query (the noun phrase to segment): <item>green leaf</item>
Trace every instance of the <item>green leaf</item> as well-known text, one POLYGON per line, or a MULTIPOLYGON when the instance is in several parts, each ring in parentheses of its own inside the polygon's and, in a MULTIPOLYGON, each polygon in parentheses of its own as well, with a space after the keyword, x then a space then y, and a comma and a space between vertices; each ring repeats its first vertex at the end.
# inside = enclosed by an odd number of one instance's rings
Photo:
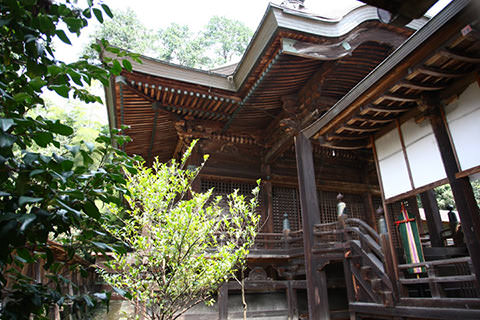
POLYGON ((122 59, 122 64, 125 69, 129 72, 133 71, 132 70, 132 66, 131 62, 126 59, 124 59, 123 61, 122 59))
POLYGON ((92 14, 91 16, 91 10, 92 9, 88 8, 83 11, 83 15, 87 18, 91 18, 92 14))
POLYGON ((73 157, 74 156, 79 152, 80 148, 80 146, 78 145, 73 146, 65 145, 65 147, 68 151, 72 153, 73 157))
POLYGON ((33 140, 41 147, 45 147, 50 143, 53 141, 53 137, 52 133, 44 131, 40 131, 42 132, 36 132, 33 136, 33 140))
POLYGON ((31 97, 30 94, 29 94, 25 92, 22 92, 18 93, 13 96, 14 100, 18 102, 22 102, 31 97))
POLYGON ((101 10, 97 8, 93 8, 93 12, 95 16, 100 23, 103 23, 104 20, 103 17, 101 10))
POLYGON ((69 136, 73 134, 74 132, 73 128, 70 127, 70 126, 60 123, 60 121, 58 120, 54 122, 49 124, 49 128, 52 132, 65 136, 69 136))
POLYGON ((15 138, 12 136, 8 134, 0 134, 0 148, 4 148, 9 147, 13 145, 15 141, 15 138))
POLYGON ((7 119, 1 118, 0 121, 0 129, 4 132, 8 131, 8 129, 14 125, 14 123, 13 119, 7 119))
POLYGON ((70 171, 73 167, 73 163, 74 165, 73 161, 69 160, 65 160, 61 162, 62 169, 65 171, 70 171))
POLYGON ((0 27, 1 27, 10 23, 11 19, 0 19, 0 27))
POLYGON ((33 256, 32 258, 31 254, 28 249, 24 248, 19 248, 16 250, 16 254, 26 262, 31 263, 35 262, 34 261, 33 256))
POLYGON ((24 205, 28 203, 35 203, 39 202, 43 200, 43 198, 36 197, 22 196, 21 196, 18 201, 19 206, 22 207, 24 205))
POLYGON ((69 98, 69 92, 70 88, 66 85, 51 85, 50 84, 49 89, 53 89, 56 93, 65 98, 69 98))
POLYGON ((103 251, 112 251, 110 252, 116 251, 111 246, 105 243, 101 242, 92 241, 92 244, 96 246, 98 248, 103 251))
POLYGON ((89 216, 97 220, 101 217, 99 216, 101 216, 99 211, 95 204, 91 201, 86 201, 84 205, 84 212, 89 216))
POLYGON ((68 17, 64 18, 64 20, 67 25, 68 26, 70 31, 77 32, 84 26, 84 23, 82 19, 75 18, 71 17, 68 17))
POLYGON ((30 86, 36 91, 40 91, 41 88, 47 84, 47 82, 43 80, 39 77, 35 77, 37 78, 33 78, 29 83, 30 86))
POLYGON ((71 45, 72 43, 71 42, 63 30, 60 29, 55 31, 56 34, 64 43, 69 44, 71 45))
POLYGON ((121 71, 122 71, 122 67, 118 61, 119 60, 114 60, 112 65, 111 72, 115 75, 120 75, 121 71))
MULTIPOLYGON (((25 231, 36 219, 37 218, 36 215, 32 214, 27 214, 22 217, 23 222, 19 230, 22 233, 26 232, 25 231)), ((24 258, 23 255, 22 258, 24 258)))
POLYGON ((113 18, 113 15, 110 9, 107 5, 103 4, 101 4, 102 7, 105 13, 111 18, 113 18))
POLYGON ((36 170, 32 170, 30 173, 30 177, 33 177, 34 176, 42 173, 46 171, 42 169, 34 169, 36 170))

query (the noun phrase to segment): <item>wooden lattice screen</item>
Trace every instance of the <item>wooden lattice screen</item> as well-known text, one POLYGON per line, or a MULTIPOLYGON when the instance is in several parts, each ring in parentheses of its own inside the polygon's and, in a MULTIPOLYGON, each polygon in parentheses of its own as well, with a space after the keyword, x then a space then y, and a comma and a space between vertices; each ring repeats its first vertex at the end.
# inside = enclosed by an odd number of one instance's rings
POLYGON ((402 247, 401 244, 397 226, 395 225, 395 221, 397 221, 399 216, 400 216, 401 210, 401 203, 399 202, 394 202, 396 203, 389 204, 387 207, 388 212, 391 223, 390 227, 392 231, 393 231, 391 235, 392 239, 392 242, 395 248, 400 252, 402 247))
MULTIPOLYGON (((337 197, 338 193, 336 192, 319 191, 318 195, 320 210, 320 219, 321 223, 326 223, 335 222, 338 220, 337 215, 337 204, 338 202, 337 197)), ((346 211, 350 217, 357 218, 367 221, 365 216, 365 212, 366 212, 363 199, 361 195, 349 194, 344 194, 343 200, 347 205, 346 211)))
MULTIPOLYGON (((252 183, 248 183, 231 181, 221 180, 205 179, 201 179, 201 192, 205 192, 212 188, 214 189, 212 196, 222 196, 222 200, 219 204, 223 207, 227 207, 226 200, 226 195, 233 193, 237 188, 239 193, 245 196, 250 199, 252 195, 252 190, 257 186, 252 183)), ((261 209, 263 205, 263 201, 262 190, 261 190, 258 198, 259 204, 257 208, 257 213, 261 215, 261 209)))
POLYGON ((300 204, 298 192, 298 188, 287 187, 273 186, 272 191, 273 218, 274 226, 274 232, 279 233, 283 232, 283 226, 284 214, 287 213, 290 225, 290 230, 294 231, 298 230, 302 228, 301 219, 300 208, 300 204))

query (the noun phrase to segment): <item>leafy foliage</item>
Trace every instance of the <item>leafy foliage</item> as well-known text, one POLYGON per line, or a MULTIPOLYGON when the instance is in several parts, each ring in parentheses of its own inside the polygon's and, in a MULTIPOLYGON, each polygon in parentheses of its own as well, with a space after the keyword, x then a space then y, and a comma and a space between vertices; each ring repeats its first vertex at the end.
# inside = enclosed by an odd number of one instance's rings
POLYGON ((183 170, 185 163, 194 143, 179 164, 175 161, 165 164, 154 162, 153 168, 137 167, 138 174, 128 176, 127 187, 131 194, 125 198, 131 208, 124 211, 122 207, 112 205, 111 210, 116 217, 123 220, 123 228, 106 228, 123 242, 127 243, 132 250, 126 255, 115 253, 107 265, 111 269, 101 271, 103 277, 108 283, 134 302, 143 304, 146 308, 145 316, 151 319, 175 319, 194 305, 210 299, 211 295, 224 281, 233 276, 239 264, 243 264, 256 235, 259 217, 256 213, 258 187, 253 191, 255 196, 248 201, 236 192, 228 196, 228 209, 219 205, 221 197, 211 200, 212 190, 203 194, 194 192, 191 188, 191 184, 201 168, 183 170))
MULTIPOLYGON (((449 184, 445 184, 434 189, 439 208, 443 210, 448 210, 447 207, 449 204, 455 207, 455 203, 453 195, 451 188, 449 184)), ((477 204, 480 208, 480 180, 476 180, 471 182, 474 193, 475 199, 476 197, 477 204)))
MULTIPOLYGON (((127 8, 126 10, 117 10, 113 11, 113 18, 107 20, 97 28, 93 35, 90 36, 90 43, 92 44, 96 43, 97 39, 106 39, 111 45, 140 54, 155 55, 155 46, 158 42, 158 37, 154 31, 150 30, 144 26, 131 8, 127 8)), ((90 46, 87 46, 84 51, 84 54, 90 57, 97 57, 98 52, 90 46)))
POLYGON ((225 64, 232 61, 235 58, 240 58, 243 54, 252 35, 251 31, 242 23, 236 20, 231 20, 225 17, 213 16, 209 21, 203 33, 203 37, 205 40, 205 45, 211 49, 213 49, 216 54, 213 60, 214 65, 218 65, 225 64))
MULTIPOLYGON (((163 60, 185 66, 205 69, 231 62, 241 57, 246 48, 253 33, 249 28, 239 21, 217 16, 212 17, 203 30, 197 33, 192 32, 188 26, 175 23, 170 24, 167 28, 153 32, 144 26, 131 9, 124 11, 115 11, 112 20, 106 22, 98 28, 91 40, 92 45, 97 41, 93 38, 104 38, 117 47, 163 60)), ((84 52, 91 56, 94 52, 91 48, 84 52)))
MULTIPOLYGON (((78 256, 89 259, 90 253, 107 250, 125 250, 122 244, 109 244, 109 238, 102 230, 102 226, 110 222, 110 216, 100 214, 100 205, 112 203, 121 204, 121 195, 128 192, 123 173, 124 167, 134 173, 133 160, 114 146, 124 144, 129 139, 116 132, 97 136, 95 144, 87 141, 74 141, 74 128, 69 124, 38 111, 46 105, 41 93, 48 90, 62 97, 79 99, 87 103, 102 102, 100 97, 90 93, 86 86, 97 80, 107 85, 109 77, 121 72, 113 62, 109 68, 92 65, 84 59, 69 64, 56 60, 52 42, 56 38, 70 45, 71 34, 78 35, 92 17, 102 22, 105 16, 111 16, 110 8, 103 4, 96 5, 90 0, 84 8, 77 7, 74 1, 53 2, 48 0, 0 0, 0 284, 1 302, 0 319, 44 319, 52 305, 67 306, 74 312, 94 306, 96 301, 108 299, 108 295, 99 293, 90 296, 80 292, 70 283, 71 291, 66 291, 64 284, 70 282, 59 274, 61 268, 86 274, 85 265, 78 262, 78 256), (27 265, 41 262, 47 276, 41 283, 21 272, 27 265), (57 246, 52 240, 62 245, 66 255, 60 259, 51 246, 57 246), (79 142, 75 146, 64 143, 79 142)), ((107 41, 101 44, 109 49, 107 41)))

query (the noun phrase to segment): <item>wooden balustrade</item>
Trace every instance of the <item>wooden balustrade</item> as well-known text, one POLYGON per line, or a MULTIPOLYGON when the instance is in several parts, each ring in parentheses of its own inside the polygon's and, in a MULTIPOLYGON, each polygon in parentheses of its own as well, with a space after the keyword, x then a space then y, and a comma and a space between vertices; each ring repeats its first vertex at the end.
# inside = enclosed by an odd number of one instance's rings
POLYGON ((476 278, 472 268, 471 257, 460 257, 455 258, 399 265, 399 270, 404 271, 399 280, 399 282, 410 298, 478 298, 479 294, 479 289, 476 283, 476 278), (424 272, 414 274, 409 271, 419 267, 424 272))

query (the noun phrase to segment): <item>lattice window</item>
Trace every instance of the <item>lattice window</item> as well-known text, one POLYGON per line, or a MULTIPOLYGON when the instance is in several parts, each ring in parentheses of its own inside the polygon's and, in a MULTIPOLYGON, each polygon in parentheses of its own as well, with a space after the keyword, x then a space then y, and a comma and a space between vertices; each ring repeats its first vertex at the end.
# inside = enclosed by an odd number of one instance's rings
POLYGON ((273 186, 272 191, 273 218, 274 228, 274 232, 279 233, 283 232, 283 226, 284 214, 287 213, 290 225, 290 230, 294 231, 302 228, 301 219, 300 208, 300 204, 298 192, 297 188, 285 187, 273 186))
MULTIPOLYGON (((219 205, 224 208, 228 208, 226 200, 226 196, 231 193, 236 189, 238 189, 239 194, 246 196, 249 200, 252 196, 252 191, 256 186, 255 184, 240 182, 229 181, 221 180, 211 180, 201 179, 201 192, 205 192, 212 188, 214 188, 212 195, 212 197, 218 196, 222 196, 222 199, 219 205)), ((261 209, 263 205, 263 200, 262 191, 261 189, 258 199, 259 204, 256 210, 258 214, 261 214, 261 209)))
POLYGON ((390 227, 392 231, 391 238, 392 236, 392 242, 395 248, 400 249, 402 248, 397 226, 393 222, 397 221, 399 216, 400 216, 401 210, 401 206, 400 202, 396 202, 391 204, 387 205, 387 208, 391 223, 390 227))
MULTIPOLYGON (((337 215, 337 204, 338 202, 337 197, 338 193, 336 192, 319 191, 318 194, 320 210, 320 219, 321 223, 326 223, 335 222, 338 220, 337 215)), ((344 194, 343 200, 347 205, 346 209, 349 216, 354 218, 358 218, 366 221, 366 217, 365 214, 366 212, 363 199, 361 195, 351 194, 344 194)))

